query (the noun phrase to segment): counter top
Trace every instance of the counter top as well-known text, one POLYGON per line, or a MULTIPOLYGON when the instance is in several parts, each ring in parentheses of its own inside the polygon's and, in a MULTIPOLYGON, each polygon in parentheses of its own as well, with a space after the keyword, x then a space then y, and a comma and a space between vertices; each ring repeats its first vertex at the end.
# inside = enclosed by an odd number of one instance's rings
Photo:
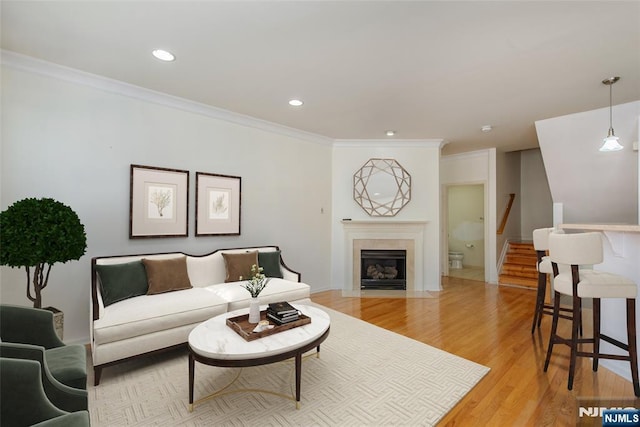
POLYGON ((565 229, 579 230, 602 231, 625 232, 636 233, 640 233, 640 225, 622 224, 560 224, 558 228, 565 229))

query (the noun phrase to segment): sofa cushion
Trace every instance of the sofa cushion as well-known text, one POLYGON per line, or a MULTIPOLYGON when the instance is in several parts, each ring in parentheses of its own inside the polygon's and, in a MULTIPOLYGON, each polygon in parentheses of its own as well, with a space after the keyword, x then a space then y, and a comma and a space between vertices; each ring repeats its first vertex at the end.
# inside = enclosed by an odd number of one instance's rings
POLYGON ((148 285, 148 289, 147 294, 150 295, 192 288, 187 271, 186 256, 182 256, 178 258, 159 260, 152 260, 146 258, 142 260, 146 270, 148 285))
MULTIPOLYGON (((260 304, 283 301, 294 301, 309 298, 310 294, 310 289, 309 285, 299 282, 295 282, 277 278, 270 278, 268 283, 259 296, 260 304)), ((229 283, 214 285, 204 288, 228 302, 229 306, 228 311, 248 307, 251 299, 250 293, 242 287, 243 282, 231 282, 229 283)))
POLYGON ((246 251, 248 252, 232 253, 223 252, 222 255, 225 261, 226 275, 225 282, 234 282, 252 277, 251 268, 254 265, 258 265, 258 251, 246 251))
POLYGON ((280 268, 280 251, 264 252, 258 252, 258 263, 259 267, 263 268, 263 274, 268 277, 283 278, 283 275, 280 268))
POLYGON ((104 314, 101 318, 94 321, 94 344, 102 344, 126 339, 204 321, 216 315, 226 312, 228 304, 225 300, 203 288, 192 288, 173 292, 153 295, 147 295, 131 298, 104 308, 104 314))
POLYGON ((148 289, 147 276, 144 264, 140 261, 134 261, 125 263, 110 265, 96 265, 96 269, 98 276, 104 305, 106 306, 125 299, 146 294, 148 289))
POLYGON ((203 287, 215 284, 224 283, 225 277, 225 269, 223 257, 218 254, 209 255, 200 257, 192 256, 187 256, 187 268, 190 281, 193 287, 203 287))

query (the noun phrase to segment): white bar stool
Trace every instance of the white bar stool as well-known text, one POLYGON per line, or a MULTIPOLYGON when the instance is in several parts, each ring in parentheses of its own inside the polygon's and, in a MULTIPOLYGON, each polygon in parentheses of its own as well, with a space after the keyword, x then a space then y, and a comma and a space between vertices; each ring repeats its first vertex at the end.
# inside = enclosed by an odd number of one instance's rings
MULTIPOLYGON (((536 328, 540 326, 543 314, 553 315, 553 305, 545 303, 547 278, 548 276, 553 274, 552 264, 547 252, 549 248, 549 234, 553 232, 558 233, 563 233, 563 230, 557 230, 552 227, 550 228, 542 228, 533 230, 533 242, 537 257, 536 267, 538 272, 538 278, 536 303, 531 331, 532 335, 536 328)), ((571 319, 570 315, 563 314, 562 312, 571 312, 572 308, 560 307, 561 312, 559 316, 566 319, 571 319)), ((579 334, 582 335, 581 329, 579 334)))
POLYGON ((568 389, 572 390, 577 357, 593 357, 593 371, 597 371, 599 358, 629 361, 631 366, 632 381, 635 395, 640 397, 640 386, 638 380, 637 347, 636 340, 636 306, 637 286, 632 280, 619 275, 600 271, 579 269, 579 266, 600 264, 603 260, 602 238, 600 232, 569 234, 550 233, 549 238, 549 255, 554 273, 554 308, 551 334, 544 369, 545 373, 548 367, 554 344, 561 343, 569 345, 571 349, 568 384, 568 389), (627 336, 627 345, 600 332, 600 298, 626 298, 627 336), (563 338, 557 335, 557 327, 559 315, 560 294, 572 296, 573 315, 571 339, 563 338), (593 298, 593 338, 578 338, 579 331, 581 298, 593 298), (626 351, 629 355, 600 354, 600 339, 626 351), (580 343, 593 343, 593 352, 577 351, 580 343), (558 264, 571 265, 571 272, 559 272, 558 264))

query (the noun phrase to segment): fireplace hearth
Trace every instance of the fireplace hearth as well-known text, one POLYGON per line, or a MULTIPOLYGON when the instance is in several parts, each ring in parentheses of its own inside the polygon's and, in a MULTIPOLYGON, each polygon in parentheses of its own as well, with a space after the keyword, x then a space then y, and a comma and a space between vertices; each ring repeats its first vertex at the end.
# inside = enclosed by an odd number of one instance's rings
POLYGON ((360 287, 361 290, 369 289, 388 290, 406 290, 406 250, 368 249, 364 249, 360 251, 361 265, 361 271, 360 276, 361 280, 360 287))

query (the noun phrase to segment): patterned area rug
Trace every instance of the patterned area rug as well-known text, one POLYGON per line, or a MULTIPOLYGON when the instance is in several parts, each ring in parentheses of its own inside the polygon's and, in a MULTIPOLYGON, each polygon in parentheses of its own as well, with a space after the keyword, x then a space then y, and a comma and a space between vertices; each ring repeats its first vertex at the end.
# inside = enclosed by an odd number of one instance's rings
MULTIPOLYGON (((303 360, 300 410, 294 401, 270 394, 251 392, 238 392, 202 402, 189 413, 188 404, 188 367, 186 350, 177 350, 124 363, 104 369, 101 384, 97 387, 89 386, 89 404, 92 426, 375 426, 434 426, 490 369, 483 366, 335 311, 322 307, 331 316, 331 333, 322 345, 320 357, 307 357, 303 360)), ((275 364, 243 369, 239 378, 230 388, 264 389, 288 395, 293 395, 294 371, 293 360, 275 364)), ((211 367, 196 363, 195 383, 195 400, 199 399, 224 386, 235 377, 238 369, 211 367)))

